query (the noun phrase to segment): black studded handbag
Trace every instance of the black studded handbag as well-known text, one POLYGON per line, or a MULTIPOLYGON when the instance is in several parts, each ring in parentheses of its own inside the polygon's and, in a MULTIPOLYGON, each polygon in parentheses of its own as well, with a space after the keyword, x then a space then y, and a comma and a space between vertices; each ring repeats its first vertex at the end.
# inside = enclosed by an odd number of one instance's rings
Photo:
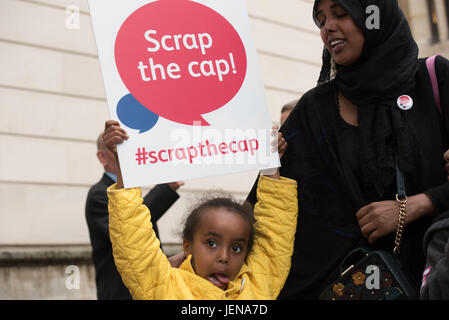
POLYGON ((339 278, 326 288, 320 295, 320 300, 391 300, 418 299, 419 297, 407 274, 399 260, 400 246, 403 230, 405 223, 407 198, 405 193, 404 178, 403 174, 396 163, 397 193, 396 200, 399 204, 399 218, 396 232, 395 245, 393 252, 382 250, 378 250, 372 251, 364 247, 358 248, 350 252, 341 263, 339 272, 340 274, 339 278))

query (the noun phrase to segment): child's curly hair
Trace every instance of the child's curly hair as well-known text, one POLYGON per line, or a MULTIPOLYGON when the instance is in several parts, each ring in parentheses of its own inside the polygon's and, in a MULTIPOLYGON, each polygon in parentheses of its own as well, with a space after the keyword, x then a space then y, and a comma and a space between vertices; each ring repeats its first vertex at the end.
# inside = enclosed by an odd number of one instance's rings
POLYGON ((252 206, 246 202, 241 203, 237 201, 230 195, 221 193, 220 196, 212 195, 210 194, 205 196, 200 200, 200 204, 193 208, 193 209, 186 219, 182 235, 183 239, 192 243, 195 230, 202 215, 202 214, 209 209, 213 209, 222 208, 238 214, 246 220, 250 227, 249 242, 248 240, 247 255, 251 250, 253 245, 255 232, 254 224, 255 222, 253 210, 252 206))

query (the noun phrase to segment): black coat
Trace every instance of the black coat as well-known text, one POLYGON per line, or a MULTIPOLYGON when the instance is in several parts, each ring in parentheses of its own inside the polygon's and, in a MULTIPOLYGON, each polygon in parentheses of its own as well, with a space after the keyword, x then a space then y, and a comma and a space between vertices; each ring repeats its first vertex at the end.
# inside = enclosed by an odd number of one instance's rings
MULTIPOLYGON (((132 298, 128 290, 123 283, 120 275, 115 265, 112 250, 112 246, 109 235, 109 222, 108 207, 107 188, 115 182, 110 177, 104 174, 100 181, 91 187, 88 193, 85 210, 85 214, 89 232, 92 249, 92 256, 96 275, 97 297, 100 300, 114 299, 115 300, 127 300, 132 298)), ((171 206, 180 196, 166 184, 161 184, 154 187, 144 198, 144 204, 151 210, 151 220, 157 236, 158 234, 156 222, 171 206)))
MULTIPOLYGON (((395 199, 396 187, 394 183, 386 194, 377 198, 362 191, 357 179, 357 175, 345 166, 345 160, 355 153, 346 151, 344 147, 348 140, 339 138, 342 121, 335 103, 335 90, 333 82, 328 82, 305 93, 280 130, 289 145, 282 160, 281 175, 296 180, 298 184, 298 221, 291 270, 278 299, 317 299, 322 290, 338 277, 339 265, 348 252, 361 245, 361 232, 355 215, 361 206, 372 202, 395 199)), ((419 61, 419 69, 416 75, 416 89, 410 94, 415 102, 414 106, 409 112, 409 119, 416 130, 428 167, 420 168, 416 180, 409 176, 405 178, 407 196, 424 193, 431 199, 437 215, 449 210, 449 184, 444 166, 443 154, 448 149, 447 134, 449 127, 449 61, 439 56, 436 61, 436 68, 443 112, 442 117, 433 101, 433 94, 424 59, 419 61)), ((426 258, 421 250, 424 234, 431 224, 433 218, 425 217, 406 225, 402 240, 400 258, 413 280, 418 292, 426 258)), ((376 241, 371 249, 382 249, 391 251, 394 246, 394 232, 376 241)), ((254 186, 247 199, 251 204, 256 202, 254 186)))

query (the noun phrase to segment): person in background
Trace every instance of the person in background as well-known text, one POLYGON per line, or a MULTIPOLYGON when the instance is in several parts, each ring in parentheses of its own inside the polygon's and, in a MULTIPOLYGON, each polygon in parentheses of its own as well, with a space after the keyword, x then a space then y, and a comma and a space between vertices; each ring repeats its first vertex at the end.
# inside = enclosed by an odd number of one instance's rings
POLYGON ((298 102, 298 99, 294 99, 296 100, 291 101, 283 106, 281 110, 280 123, 281 127, 282 126, 294 108, 298 102))
MULTIPOLYGON (((449 210, 439 216, 433 221, 431 226, 427 231, 424 237, 423 249, 426 256, 426 262, 423 274, 420 295, 420 300, 449 300, 449 210)), ((449 150, 447 150, 444 155, 445 165, 446 170, 449 175, 449 150)))
MULTIPOLYGON (((95 269, 97 296, 98 300, 128 300, 132 299, 129 291, 123 283, 115 265, 112 252, 112 247, 109 234, 109 220, 107 190, 108 187, 116 182, 117 178, 118 168, 113 154, 106 147, 102 139, 102 132, 97 139, 97 157, 105 171, 101 179, 94 185, 90 189, 87 196, 85 211, 85 215, 89 231, 90 240, 92 248, 92 257, 95 269)), ((151 209, 153 228, 158 236, 158 231, 156 223, 159 218, 166 212, 179 197, 176 190, 185 183, 182 182, 175 182, 173 183, 156 185, 143 199, 144 204, 151 209)))
POLYGON ((426 262, 422 280, 422 284, 420 292, 420 299, 423 300, 449 300, 449 211, 446 211, 435 219, 432 224, 425 234, 423 247, 426 258, 426 262))

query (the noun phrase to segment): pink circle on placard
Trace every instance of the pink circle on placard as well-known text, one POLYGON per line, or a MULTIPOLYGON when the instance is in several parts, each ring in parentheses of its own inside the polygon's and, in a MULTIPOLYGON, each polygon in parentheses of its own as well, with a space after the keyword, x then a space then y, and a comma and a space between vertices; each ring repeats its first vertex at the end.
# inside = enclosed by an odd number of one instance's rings
POLYGON ((145 107, 164 118, 187 125, 209 125, 202 117, 202 115, 220 108, 229 102, 239 91, 244 81, 247 68, 247 59, 244 45, 238 33, 228 20, 212 9, 197 2, 185 0, 159 0, 147 4, 134 11, 123 23, 117 35, 115 43, 115 59, 118 71, 123 82, 132 95, 145 107), (159 50, 155 52, 157 47, 156 40, 159 44, 159 50))

